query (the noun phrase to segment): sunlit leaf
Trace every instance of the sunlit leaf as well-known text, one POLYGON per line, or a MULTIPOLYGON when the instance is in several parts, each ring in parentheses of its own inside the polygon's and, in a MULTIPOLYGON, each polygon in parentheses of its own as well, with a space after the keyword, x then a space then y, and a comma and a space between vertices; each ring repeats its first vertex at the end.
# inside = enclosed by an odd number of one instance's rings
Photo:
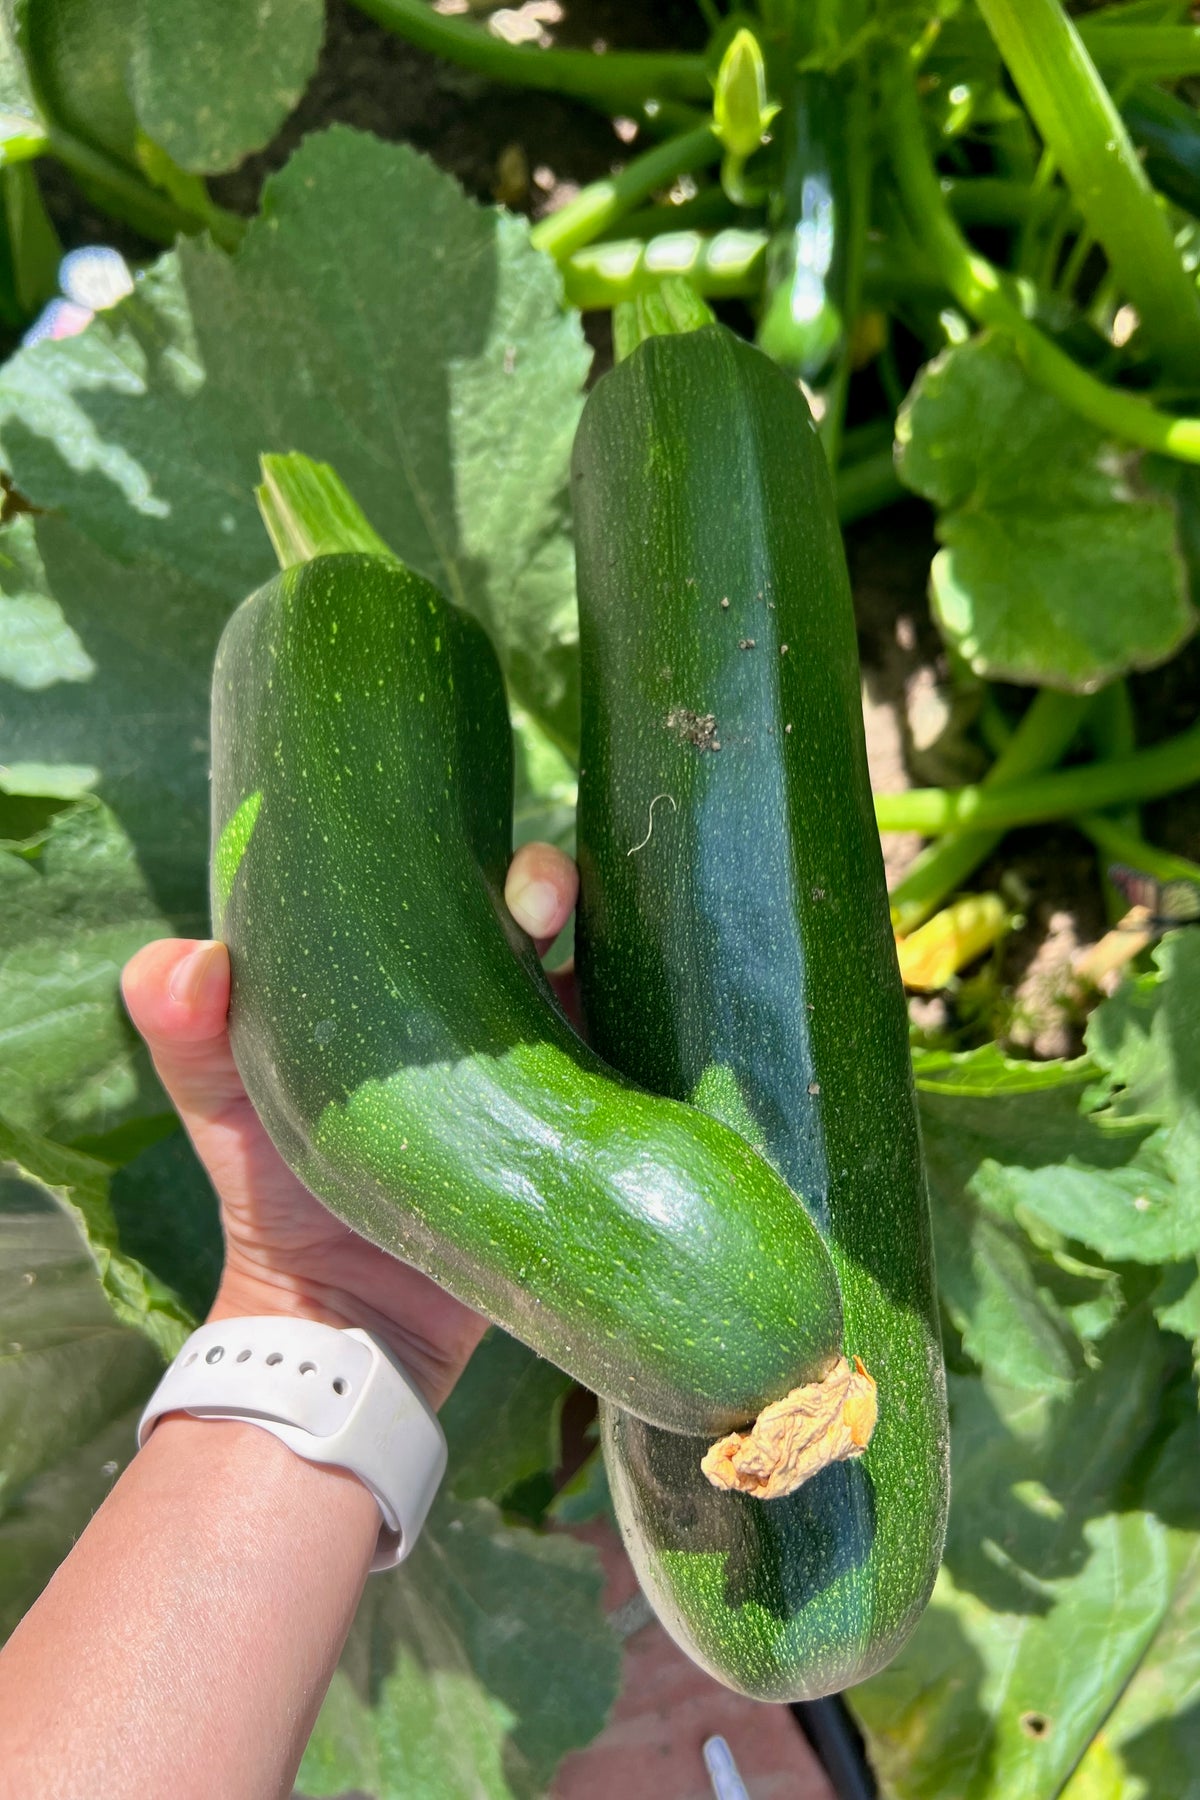
POLYGON ((1152 667, 1172 654, 1196 625, 1171 502, 1139 490, 1136 464, 1028 375, 1011 345, 987 334, 943 352, 923 368, 897 420, 898 470, 906 484, 936 504, 940 544, 931 572, 931 596, 938 623, 949 645, 981 676, 1088 692, 1128 670, 1152 667))
POLYGON ((587 1742, 601 1728, 616 1692, 620 1649, 599 1608, 602 1575, 594 1552, 570 1539, 505 1525, 485 1500, 464 1506, 445 1500, 434 1509, 421 1542, 399 1576, 369 1583, 353 1632, 298 1774, 298 1791, 315 1799, 358 1790, 377 1800, 535 1800, 566 1750, 587 1742))

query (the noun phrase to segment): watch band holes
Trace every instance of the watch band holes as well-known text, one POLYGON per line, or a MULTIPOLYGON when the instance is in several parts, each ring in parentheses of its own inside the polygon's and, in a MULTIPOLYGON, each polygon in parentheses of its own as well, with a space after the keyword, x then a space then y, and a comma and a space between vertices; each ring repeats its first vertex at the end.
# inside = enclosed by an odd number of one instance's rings
POLYGON ((194 1350, 185 1358, 183 1366, 187 1367, 193 1364, 198 1360, 199 1352, 194 1350))
POLYGON ((243 1363, 251 1358, 252 1352, 249 1348, 245 1348, 238 1353, 236 1360, 239 1363, 243 1363))
POLYGON ((349 1388, 349 1382, 343 1377, 339 1376, 334 1379, 332 1383, 333 1391, 340 1396, 345 1394, 349 1388))
POLYGON ((302 1375, 311 1375, 317 1373, 317 1365, 310 1361, 305 1361, 299 1365, 299 1373, 302 1375))
POLYGON ((269 1354, 265 1359, 267 1365, 273 1367, 279 1365, 284 1360, 282 1353, 275 1351, 269 1354))
POLYGON ((224 1357, 224 1346, 216 1345, 209 1349, 205 1356, 205 1360, 209 1365, 218 1363, 224 1357))

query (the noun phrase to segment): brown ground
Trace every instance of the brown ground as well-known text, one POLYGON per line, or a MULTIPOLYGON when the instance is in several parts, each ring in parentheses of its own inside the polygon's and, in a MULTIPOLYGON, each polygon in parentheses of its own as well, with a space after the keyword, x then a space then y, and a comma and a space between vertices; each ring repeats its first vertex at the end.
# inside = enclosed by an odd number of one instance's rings
POLYGON ((834 1790, 787 1707, 765 1705, 733 1694, 694 1665, 674 1644, 648 1610, 616 1533, 607 1523, 577 1527, 572 1535, 593 1544, 600 1553, 607 1579, 605 1608, 625 1642, 622 1687, 607 1728, 589 1747, 566 1758, 552 1784, 549 1800, 712 1800, 712 1790, 703 1760, 704 1740, 719 1734, 729 1744, 750 1800, 835 1800, 834 1790))

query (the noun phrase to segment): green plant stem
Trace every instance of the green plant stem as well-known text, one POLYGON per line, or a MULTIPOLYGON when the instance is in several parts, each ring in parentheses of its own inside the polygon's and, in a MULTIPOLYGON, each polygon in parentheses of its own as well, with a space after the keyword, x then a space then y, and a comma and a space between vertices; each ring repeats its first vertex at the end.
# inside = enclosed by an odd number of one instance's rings
POLYGON ((1190 25, 1138 26, 1096 21, 1081 21, 1080 35, 1088 54, 1106 77, 1117 78, 1130 75, 1153 80, 1173 80, 1200 73, 1200 29, 1190 25))
POLYGON ((706 166, 720 155, 720 144, 708 124, 647 150, 614 176, 587 185, 574 199, 535 226, 530 236, 533 244, 561 261, 592 241, 635 205, 682 175, 706 166))
MULTIPOLYGON (((700 293, 715 298, 756 296, 763 286, 768 234, 764 231, 733 227, 711 234, 691 230, 665 231, 650 239, 621 238, 589 244, 562 264, 566 300, 582 310, 604 310, 651 288, 670 275, 685 276, 700 293)), ((941 303, 946 287, 918 255, 906 232, 881 240, 868 240, 864 250, 863 289, 867 300, 888 305, 912 299, 941 303)))
MULTIPOLYGON (((1014 273, 1032 278, 1038 265, 1037 253, 1040 219, 1030 210, 1023 221, 1013 256, 1014 273)), ((1058 172, 1057 161, 1051 149, 1043 148, 1034 179, 1030 186, 1031 199, 1044 202, 1046 196, 1055 193, 1055 179, 1058 172)))
POLYGON ((835 472, 835 484, 839 522, 845 526, 910 496, 897 474, 891 445, 853 460, 847 460, 848 439, 843 438, 843 453, 835 472))
MULTIPOLYGON (((1131 75, 1139 79, 1157 81, 1177 80, 1200 72, 1200 28, 1185 24, 1167 25, 1131 25, 1094 17, 1078 20, 1078 33, 1088 54, 1105 79, 1131 75)), ((953 21, 939 36, 930 61, 936 64, 986 61, 991 42, 985 27, 969 17, 953 21)))
POLYGON ((612 229, 598 233, 596 241, 619 237, 647 240, 665 232, 692 230, 714 231, 738 225, 747 215, 732 204, 718 185, 703 188, 693 198, 675 203, 657 204, 640 207, 621 218, 612 229))
POLYGON ((1121 757, 1071 768, 996 787, 981 784, 955 789, 924 789, 876 797, 876 816, 881 831, 916 831, 932 837, 967 827, 978 830, 1008 830, 1018 826, 1065 818, 1152 799, 1200 782, 1200 729, 1199 725, 1159 744, 1121 757))
POLYGON ((1200 419, 1174 417, 1132 394, 1108 387, 1084 370, 1027 319, 994 267, 967 244, 950 214, 926 146, 914 82, 904 58, 889 57, 884 77, 889 121, 888 140, 896 179, 910 228, 941 279, 969 317, 1010 337, 1034 380, 1107 434, 1188 462, 1200 462, 1200 419))
POLYGON ((712 90, 705 58, 699 55, 625 52, 598 53, 566 49, 511 46, 469 20, 437 13, 425 0, 354 0, 358 7, 380 25, 419 47, 497 81, 548 90, 583 100, 611 113, 634 113, 646 99, 674 99, 708 101, 712 90))
POLYGON ((689 280, 699 293, 709 297, 744 297, 757 293, 762 284, 767 238, 765 232, 749 232, 734 228, 709 236, 695 232, 668 232, 648 241, 621 240, 591 245, 569 258, 564 266, 565 299, 582 310, 607 309, 658 286, 666 277, 681 276, 689 280))
MULTIPOLYGON (((1094 752, 1102 759, 1127 754, 1136 748, 1136 721, 1127 683, 1119 678, 1099 693, 1089 721, 1089 735, 1094 752)), ((1102 853, 1101 875, 1106 907, 1111 923, 1119 920, 1127 909, 1127 902, 1108 878, 1104 862, 1103 844, 1094 835, 1093 826, 1098 826, 1102 834, 1106 824, 1113 825, 1131 839, 1141 841, 1141 823, 1138 807, 1132 806, 1111 815, 1086 814, 1076 821, 1081 831, 1092 839, 1102 853)))
POLYGON ((1185 378, 1200 372, 1200 295, 1180 260, 1166 213, 1158 203, 1120 114, 1060 0, 978 0, 979 8, 1053 160, 1061 170, 1090 231, 1103 247, 1120 287, 1139 314, 1146 340, 1185 378))
POLYGON ((652 290, 620 304, 614 311, 612 324, 614 361, 620 363, 649 337, 671 336, 702 329, 714 323, 713 313, 689 282, 680 278, 669 278, 652 290))
MULTIPOLYGON (((1120 863, 1143 872, 1161 881, 1183 878, 1200 883, 1200 865, 1151 845, 1142 838, 1140 832, 1130 830, 1115 818, 1102 814, 1088 814, 1074 822, 1099 850, 1105 864, 1120 863)), ((1127 905, 1122 901, 1122 913, 1127 905)))
POLYGON ((865 278, 866 250, 870 221, 870 203, 873 178, 872 135, 869 126, 868 94, 861 74, 856 74, 844 95, 846 113, 845 154, 847 159, 845 217, 841 224, 846 237, 844 286, 841 298, 844 324, 836 366, 824 392, 825 411, 818 427, 831 469, 838 471, 854 352, 853 328, 861 313, 865 278))
POLYGON ((1002 176, 947 177, 939 182, 955 218, 965 225, 1017 226, 1027 223, 1040 227, 1053 215, 1065 197, 1061 189, 1054 187, 1036 190, 1025 184, 1002 176))
MULTIPOLYGON (((1103 759, 1126 755, 1136 748, 1136 720, 1127 683, 1122 678, 1112 682, 1096 695, 1089 721, 1089 737, 1096 755, 1103 759)), ((1136 816, 1129 821, 1130 828, 1136 829, 1136 816)))
POLYGON ((202 216, 182 208, 120 160, 74 136, 55 123, 45 125, 48 150, 75 175, 104 194, 111 211, 153 241, 171 245, 180 233, 193 234, 206 229, 220 246, 228 251, 236 249, 246 229, 246 220, 211 203, 202 216))
POLYGON ((1096 244, 1096 239, 1090 230, 1085 226, 1078 231, 1067 259, 1055 281, 1056 288, 1065 297, 1071 297, 1087 260, 1096 244))
MULTIPOLYGON (((920 853, 891 894, 893 924, 902 934, 913 930, 959 888, 996 847, 1004 835, 1003 829, 950 832, 920 853)), ((979 787, 998 788, 1055 767, 1068 749, 1092 703, 1091 698, 1041 688, 979 787)))

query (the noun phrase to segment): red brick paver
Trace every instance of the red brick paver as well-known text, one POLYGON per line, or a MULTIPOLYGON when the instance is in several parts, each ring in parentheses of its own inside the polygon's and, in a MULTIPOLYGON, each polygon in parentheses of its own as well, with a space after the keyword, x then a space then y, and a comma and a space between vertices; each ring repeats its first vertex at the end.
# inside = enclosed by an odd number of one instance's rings
MULTIPOLYGON (((717 1734, 727 1739, 751 1800, 835 1800, 833 1789, 787 1708, 750 1701, 730 1692, 690 1662, 654 1620, 632 1634, 626 1642, 622 1688, 608 1727, 589 1747, 566 1758, 551 1787, 551 1800, 712 1800, 712 1790, 702 1757, 703 1740, 717 1734)), ((599 1548, 607 1577, 606 1606, 611 1612, 637 1593, 637 1582, 615 1532, 606 1525, 590 1525, 572 1533, 599 1548)))

